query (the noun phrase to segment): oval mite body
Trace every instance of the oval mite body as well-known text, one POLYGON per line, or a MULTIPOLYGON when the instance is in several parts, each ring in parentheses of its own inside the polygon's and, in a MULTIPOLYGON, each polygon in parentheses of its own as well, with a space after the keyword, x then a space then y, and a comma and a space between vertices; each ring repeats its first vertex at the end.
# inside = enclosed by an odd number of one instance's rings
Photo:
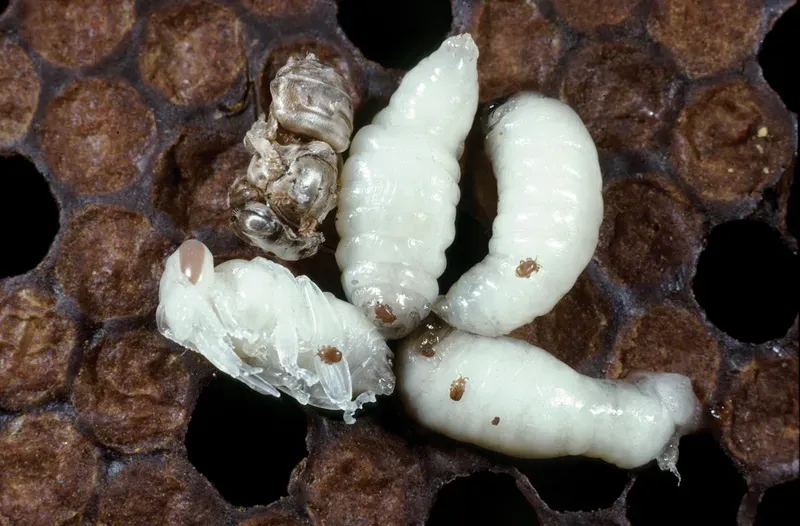
POLYGON ((343 410, 345 422, 353 423, 353 413, 365 403, 375 401, 376 395, 392 393, 394 386, 394 377, 391 367, 392 353, 376 330, 357 308, 322 291, 306 276, 295 277, 283 266, 262 258, 228 261, 214 268, 212 255, 204 244, 190 239, 168 258, 160 283, 157 323, 160 332, 170 339, 205 356, 215 367, 262 393, 278 396, 281 389, 302 403, 324 408, 343 410))
POLYGON ((478 50, 469 34, 447 38, 440 48, 407 73, 385 109, 355 135, 342 173, 336 225, 340 238, 336 256, 343 273, 342 282, 347 298, 362 310, 386 338, 400 338, 407 334, 426 317, 438 292, 437 279, 446 267, 445 251, 454 239, 456 206, 460 197, 458 160, 475 115, 478 98, 477 67, 478 50))
POLYGON ((623 468, 635 468, 657 458, 662 469, 674 470, 677 459, 677 444, 680 436, 695 431, 700 421, 700 405, 693 392, 690 380, 684 376, 670 373, 640 373, 619 381, 592 378, 581 375, 542 349, 508 337, 488 338, 452 329, 441 321, 426 321, 425 325, 401 343, 397 358, 398 391, 411 416, 425 426, 455 439, 521 458, 542 458, 576 455, 600 458, 623 468))
POLYGON ((550 311, 562 296, 570 290, 590 260, 596 247, 603 215, 602 178, 596 149, 588 132, 577 114, 562 102, 533 93, 519 93, 492 111, 489 118, 485 147, 494 169, 498 187, 498 213, 495 219, 487 257, 464 274, 432 308, 437 314, 458 329, 485 336, 502 336, 550 311))

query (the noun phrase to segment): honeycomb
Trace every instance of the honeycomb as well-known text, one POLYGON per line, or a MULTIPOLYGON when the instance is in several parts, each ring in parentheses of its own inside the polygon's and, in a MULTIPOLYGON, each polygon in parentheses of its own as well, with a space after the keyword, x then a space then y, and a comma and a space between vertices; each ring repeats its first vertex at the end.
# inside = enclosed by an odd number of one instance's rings
MULTIPOLYGON (((788 0, 460 0, 444 1, 202 0, 16 0, 0 2, 0 214, 6 223, 0 270, 0 524, 196 525, 527 524, 783 524, 798 505, 798 190, 792 179, 796 168, 798 86, 788 81, 792 54, 788 36, 800 28, 800 7, 788 0), (451 34, 470 31, 478 42, 482 107, 465 151, 457 235, 441 283, 443 290, 485 253, 497 194, 479 131, 487 103, 523 89, 536 89, 566 101, 580 113, 599 147, 604 176, 605 216, 595 257, 571 292, 547 315, 512 334, 543 347, 585 374, 617 378, 639 368, 688 374, 708 411, 707 431, 681 440, 681 485, 653 465, 628 472, 589 458, 519 461, 446 440, 411 423, 395 397, 385 398, 347 427, 337 415, 303 408, 292 400, 264 397, 215 372, 203 358, 173 346, 154 330, 157 288, 165 257, 189 236, 203 240, 220 260, 257 255, 227 230, 226 187, 249 163, 241 140, 259 111, 269 104, 268 82, 289 55, 313 51, 352 83, 357 127, 366 124, 387 101, 404 72, 451 34)), ((287 266, 343 298, 338 270, 329 250, 287 266)), ((337 243, 331 216, 324 227, 330 249, 337 243)))

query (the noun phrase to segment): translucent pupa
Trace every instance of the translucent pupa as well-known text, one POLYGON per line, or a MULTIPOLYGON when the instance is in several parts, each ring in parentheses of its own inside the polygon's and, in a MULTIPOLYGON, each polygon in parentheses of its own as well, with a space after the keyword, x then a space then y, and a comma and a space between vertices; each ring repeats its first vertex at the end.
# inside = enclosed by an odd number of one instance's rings
POLYGON ((341 162, 341 153, 347 150, 353 127, 353 107, 347 81, 333 68, 320 62, 311 52, 304 59, 291 58, 277 73, 270 85, 272 99, 267 116, 261 115, 246 135, 244 144, 253 155, 246 174, 239 177, 232 184, 229 193, 232 229, 241 239, 285 260, 296 260, 315 255, 325 236, 316 229, 336 205, 337 178, 341 162))
POLYGON ((501 336, 550 311, 564 294, 572 288, 594 253, 603 216, 602 177, 595 145, 579 116, 568 106, 559 101, 536 93, 524 92, 514 96, 493 110, 489 116, 485 147, 496 175, 498 191, 498 209, 486 258, 466 272, 434 305, 433 310, 446 321, 459 329, 484 336, 501 336))
POLYGON ((483 337, 456 330, 433 316, 400 344, 397 357, 397 390, 410 415, 424 426, 454 439, 520 458, 548 458, 577 455, 599 458, 625 469, 636 468, 656 459, 661 468, 677 475, 678 443, 681 437, 697 430, 702 422, 702 410, 688 377, 672 373, 638 372, 622 380, 597 379, 582 375, 540 348, 509 337, 483 337))
POLYGON ((213 256, 205 245, 194 239, 183 243, 168 259, 160 282, 157 321, 159 331, 171 340, 203 355, 219 370, 243 382, 260 393, 277 396, 281 390, 302 403, 326 409, 343 410, 345 422, 354 423, 353 413, 366 403, 376 401, 376 396, 393 392, 395 380, 391 367, 392 353, 376 330, 354 306, 323 292, 306 276, 295 277, 286 267, 260 257, 250 260, 231 260, 214 267, 213 256))
POLYGON ((440 48, 407 73, 385 109, 355 135, 342 173, 336 225, 340 238, 336 256, 343 273, 342 282, 347 298, 362 310, 387 339, 404 337, 427 316, 432 302, 438 294, 437 279, 446 267, 445 251, 454 239, 456 206, 460 197, 459 185, 460 169, 458 162, 477 109, 478 95, 477 68, 478 50, 469 33, 446 39, 440 48))

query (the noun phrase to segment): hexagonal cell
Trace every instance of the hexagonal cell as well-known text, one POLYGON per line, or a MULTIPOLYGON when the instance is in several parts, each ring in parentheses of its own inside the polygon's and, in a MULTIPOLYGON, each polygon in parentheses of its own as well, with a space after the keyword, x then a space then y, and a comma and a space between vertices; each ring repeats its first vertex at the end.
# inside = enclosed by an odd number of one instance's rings
POLYGON ((183 130, 176 142, 161 157, 154 175, 152 192, 155 207, 171 216, 179 227, 187 231, 194 231, 205 228, 227 229, 229 223, 228 192, 230 185, 237 176, 246 172, 251 156, 242 143, 243 133, 239 133, 210 130, 206 127, 193 126, 183 130))
POLYGON ((148 19, 143 46, 138 58, 140 72, 144 80, 159 90, 165 98, 178 105, 190 105, 211 102, 221 97, 239 82, 243 82, 243 73, 246 67, 243 26, 232 9, 202 0, 169 7, 151 14, 148 19))
POLYGON ((50 293, 33 288, 21 288, 5 295, 0 288, 0 407, 11 410, 18 410, 29 406, 46 402, 64 394, 68 388, 68 371, 73 351, 78 341, 78 331, 75 323, 56 312, 56 300, 50 293))
POLYGON ((0 148, 10 144, 23 137, 27 130, 37 108, 41 85, 40 79, 31 60, 22 48, 3 37, 0 41, 0 101, 0 148))
POLYGON ((796 36, 800 28, 800 4, 796 4, 788 9, 777 21, 771 30, 764 39, 758 57, 764 78, 779 95, 788 108, 795 113, 800 112, 800 85, 796 76, 792 74, 796 63, 792 61, 791 54, 786 52, 796 43, 796 36))
POLYGON ((508 475, 483 472, 455 479, 439 490, 425 526, 437 526, 457 524, 495 524, 511 526, 534 526, 540 523, 532 506, 519 491, 513 478, 508 475))
POLYGON ((186 439, 186 446, 189 459, 196 469, 210 481, 227 501, 236 506, 266 505, 286 495, 290 474, 306 455, 306 418, 300 406, 286 394, 276 398, 258 393, 241 382, 221 373, 216 373, 216 378, 201 392, 191 418, 186 439))
POLYGON ((694 294, 698 302, 705 311, 709 320, 732 337, 744 342, 759 343, 784 336, 789 329, 798 313, 797 299, 800 294, 800 276, 797 272, 798 259, 783 242, 779 233, 765 223, 751 220, 741 220, 725 223, 715 228, 707 238, 706 247, 699 259, 693 283, 694 294))
POLYGON ((180 442, 189 417, 190 393, 190 378, 179 354, 168 347, 166 339, 153 332, 141 330, 112 336, 106 339, 96 348, 85 354, 73 390, 72 401, 78 413, 80 421, 89 428, 102 445, 127 453, 141 453, 174 446, 180 442))
MULTIPOLYGON (((202 526, 214 524, 229 524, 225 517, 225 504, 207 481, 202 478, 184 458, 175 456, 152 456, 127 457, 128 463, 115 462, 109 470, 110 479, 99 493, 97 508, 97 523, 107 525, 148 526, 157 524, 167 526, 202 526)), ((231 462, 241 461, 237 458, 231 462)))
POLYGON ((700 434, 682 437, 680 445, 680 455, 677 468, 681 476, 680 486, 674 475, 653 465, 640 472, 627 498, 627 516, 632 526, 648 525, 701 524, 735 524, 740 502, 747 489, 745 481, 711 435, 700 434))
POLYGON ((42 2, 38 0, 23 0, 21 8, 21 28, 25 37, 30 43, 32 48, 50 62, 66 67, 83 67, 96 64, 118 46, 135 22, 135 0, 62 0, 56 3, 42 2))
POLYGON ((574 456, 559 458, 526 461, 517 464, 518 469, 526 475, 531 484, 549 508, 559 511, 592 511, 611 507, 622 494, 629 480, 629 472, 598 459, 574 456))
POLYGON ((0 259, 0 279, 25 273, 35 268, 47 254, 59 229, 59 210, 49 185, 33 164, 22 156, 0 157, 0 171, 3 175, 3 190, 0 194, 0 225, 20 225, 21 221, 23 226, 6 228, 4 244, 9 250, 8 256, 0 259))
POLYGON ((755 526, 777 526, 791 523, 791 517, 796 517, 798 504, 797 500, 800 493, 800 478, 775 486, 767 490, 763 495, 759 504, 755 521, 755 526))
POLYGON ((409 69, 416 65, 421 59, 435 50, 444 39, 450 29, 452 16, 450 0, 411 0, 376 2, 369 0, 341 0, 338 4, 337 18, 340 26, 352 43, 359 48, 365 57, 389 68, 409 69), (388 23, 375 23, 383 19, 388 23))
POLYGON ((691 77, 700 77, 737 67, 753 54, 761 33, 763 6, 760 0, 716 0, 712 2, 697 2, 693 0, 655 0, 647 25, 650 35, 673 53, 684 72, 691 77))
POLYGON ((535 2, 522 2, 515 0, 499 0, 490 2, 480 2, 475 17, 475 25, 470 30, 480 50, 478 65, 480 89, 480 101, 485 102, 523 90, 546 90, 564 50, 564 38, 561 29, 544 16, 535 2))

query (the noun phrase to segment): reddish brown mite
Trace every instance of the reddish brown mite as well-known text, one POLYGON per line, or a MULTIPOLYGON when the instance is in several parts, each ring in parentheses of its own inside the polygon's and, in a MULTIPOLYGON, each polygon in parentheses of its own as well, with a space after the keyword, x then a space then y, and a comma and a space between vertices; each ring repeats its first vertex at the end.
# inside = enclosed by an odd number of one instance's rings
POLYGON ((332 364, 340 362, 342 358, 342 353, 336 347, 330 346, 325 346, 320 349, 317 354, 320 358, 325 364, 332 364))
POLYGON ((397 318, 393 313, 391 307, 378 303, 374 309, 376 317, 378 320, 385 324, 390 324, 394 322, 397 318))
POLYGON ((492 421, 492 425, 497 426, 499 423, 500 422, 500 418, 496 416, 492 421))
POLYGON ((460 376, 457 380, 453 381, 450 388, 450 398, 454 401, 460 401, 465 391, 466 383, 467 378, 464 378, 460 376))
POLYGON ((523 278, 529 278, 532 273, 538 272, 541 268, 536 259, 527 258, 526 260, 521 260, 519 265, 516 269, 516 276, 523 278))

